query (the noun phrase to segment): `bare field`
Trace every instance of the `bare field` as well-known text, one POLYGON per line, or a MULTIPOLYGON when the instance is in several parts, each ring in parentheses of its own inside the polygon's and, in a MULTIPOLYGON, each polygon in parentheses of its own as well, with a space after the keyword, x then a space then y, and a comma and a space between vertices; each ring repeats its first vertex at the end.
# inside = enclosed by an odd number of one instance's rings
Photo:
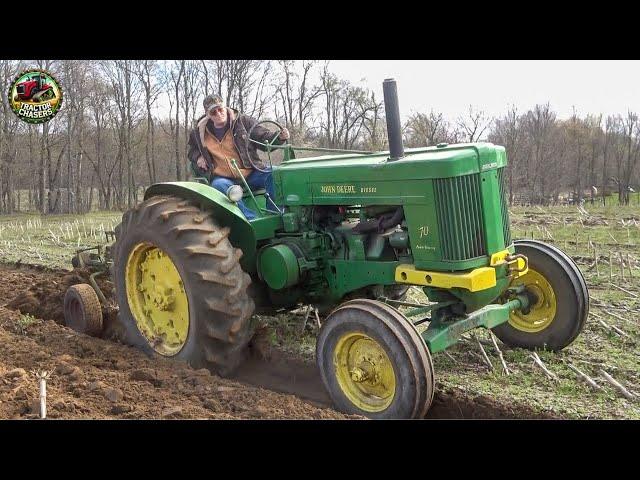
MULTIPOLYGON (((640 314, 640 209, 636 207, 585 207, 517 207, 511 209, 512 238, 536 238, 561 248, 575 260, 587 280, 591 301, 590 314, 586 327, 575 342, 560 353, 537 352, 552 377, 535 364, 529 351, 509 348, 497 341, 511 375, 504 375, 499 357, 486 330, 475 331, 491 362, 493 371, 484 363, 479 346, 470 335, 449 350, 433 355, 438 393, 430 416, 445 418, 640 418, 640 314), (626 389, 630 399, 606 379, 607 374, 626 389), (588 375, 597 386, 589 386, 574 369, 588 375)), ((137 351, 103 340, 80 336, 60 325, 5 308, 0 311, 0 333, 7 338, 2 342, 22 345, 2 354, 0 367, 0 418, 30 416, 31 380, 20 372, 9 375, 12 370, 37 366, 73 370, 58 364, 74 365, 84 373, 63 387, 64 374, 58 374, 54 389, 64 399, 54 414, 60 417, 103 418, 160 418, 174 407, 171 402, 187 405, 178 415, 188 418, 345 418, 327 408, 321 387, 310 373, 307 388, 297 396, 317 401, 309 405, 289 394, 294 409, 272 410, 269 402, 282 402, 271 389, 282 388, 252 373, 230 386, 224 380, 210 375, 196 393, 194 384, 180 382, 183 392, 173 391, 170 378, 196 378, 186 367, 172 372, 172 365, 157 365, 137 351), (209 400, 239 388, 248 402, 260 397, 261 413, 241 406, 232 412, 209 400), (159 369, 162 381, 142 387, 130 378, 137 365, 159 369), (129 364, 105 379, 88 363, 104 364, 123 356, 129 364), (117 388, 125 396, 115 404, 128 404, 119 409, 102 394, 82 394, 94 382, 103 382, 96 392, 117 388), (26 360, 33 348, 42 360, 35 364, 26 360), (14 399, 16 387, 25 398, 14 399), (54 347, 44 338, 58 338, 54 347), (170 389, 164 397, 156 390, 170 389), (247 396, 243 389, 250 388, 254 393, 247 396), (157 407, 143 406, 147 400, 157 407), (193 405, 184 400, 192 397, 193 405)), ((120 221, 121 213, 100 212, 82 216, 56 216, 20 215, 0 217, 0 263, 4 263, 1 274, 5 283, 19 270, 22 275, 1 295, 0 306, 40 281, 53 282, 65 276, 63 271, 44 273, 18 267, 13 262, 69 269, 73 250, 107 242, 103 232, 111 230, 120 221)), ((261 358, 284 356, 309 367, 313 361, 317 325, 313 316, 303 326, 304 310, 271 317, 255 315, 261 333, 258 344, 261 358)), ((413 288, 409 296, 414 300, 425 300, 421 290, 413 288)), ((44 320, 58 320, 47 314, 38 311, 44 320)))

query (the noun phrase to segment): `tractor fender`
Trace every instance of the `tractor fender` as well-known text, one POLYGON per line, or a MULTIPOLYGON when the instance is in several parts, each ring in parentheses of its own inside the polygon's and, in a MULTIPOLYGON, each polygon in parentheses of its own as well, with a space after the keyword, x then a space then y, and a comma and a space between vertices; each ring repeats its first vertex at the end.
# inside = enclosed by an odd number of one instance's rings
POLYGON ((255 260, 257 240, 254 230, 237 205, 229 200, 225 195, 209 185, 195 182, 165 182, 152 185, 145 192, 144 200, 160 195, 171 195, 199 203, 202 210, 214 212, 212 216, 220 226, 225 226, 230 229, 229 240, 234 247, 242 249, 243 254, 239 262, 245 272, 252 273, 256 270, 255 260))

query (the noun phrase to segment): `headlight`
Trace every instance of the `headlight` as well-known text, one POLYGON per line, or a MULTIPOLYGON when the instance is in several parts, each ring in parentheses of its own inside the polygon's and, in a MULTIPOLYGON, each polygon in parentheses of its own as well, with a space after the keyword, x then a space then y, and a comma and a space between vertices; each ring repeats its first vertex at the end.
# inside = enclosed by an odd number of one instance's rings
POLYGON ((242 187, 239 185, 233 185, 228 188, 227 193, 228 198, 234 203, 239 202, 242 198, 244 193, 242 187))

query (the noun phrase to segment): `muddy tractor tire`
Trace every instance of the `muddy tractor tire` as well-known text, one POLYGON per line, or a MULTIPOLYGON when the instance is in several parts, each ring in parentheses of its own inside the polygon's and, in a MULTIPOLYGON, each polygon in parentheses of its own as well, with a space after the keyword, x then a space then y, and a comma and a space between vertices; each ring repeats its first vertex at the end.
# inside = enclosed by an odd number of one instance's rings
POLYGON ((65 294, 64 301, 64 310, 65 324, 69 327, 78 332, 93 336, 100 336, 103 329, 103 317, 101 305, 98 297, 92 286, 88 284, 77 284, 68 288, 65 294))
POLYGON ((246 292, 251 280, 238 263, 243 251, 233 247, 228 239, 229 228, 219 226, 207 211, 203 210, 195 203, 171 196, 154 196, 123 215, 123 221, 115 230, 116 242, 113 248, 113 274, 119 310, 118 321, 125 332, 125 341, 148 352, 185 361, 197 368, 206 367, 223 376, 230 375, 245 358, 247 345, 251 337, 250 320, 255 304, 246 292))
POLYGON ((577 266, 569 257, 556 247, 534 240, 515 241, 515 252, 524 254, 529 260, 529 272, 515 280, 512 285, 523 285, 533 294, 532 303, 527 311, 515 311, 511 313, 509 321, 492 329, 498 338, 507 345, 529 349, 546 349, 558 351, 570 345, 583 329, 587 319, 589 308, 589 296, 585 280, 577 266))
POLYGON ((328 316, 323 324, 317 340, 316 359, 324 386, 338 409, 346 413, 362 415, 374 419, 400 419, 423 418, 432 403, 435 385, 432 360, 428 348, 414 326, 397 310, 381 302, 364 299, 358 299, 344 303, 328 316))

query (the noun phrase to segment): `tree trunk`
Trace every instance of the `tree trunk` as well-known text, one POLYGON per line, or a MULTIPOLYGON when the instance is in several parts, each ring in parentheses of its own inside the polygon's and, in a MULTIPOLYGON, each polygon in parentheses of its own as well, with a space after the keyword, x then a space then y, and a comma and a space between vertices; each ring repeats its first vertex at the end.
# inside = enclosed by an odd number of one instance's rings
POLYGON ((39 183, 39 209, 41 214, 47 214, 46 187, 48 181, 47 174, 49 170, 48 145, 47 134, 48 136, 48 124, 44 123, 42 126, 42 137, 40 143, 40 166, 41 164, 39 183))

